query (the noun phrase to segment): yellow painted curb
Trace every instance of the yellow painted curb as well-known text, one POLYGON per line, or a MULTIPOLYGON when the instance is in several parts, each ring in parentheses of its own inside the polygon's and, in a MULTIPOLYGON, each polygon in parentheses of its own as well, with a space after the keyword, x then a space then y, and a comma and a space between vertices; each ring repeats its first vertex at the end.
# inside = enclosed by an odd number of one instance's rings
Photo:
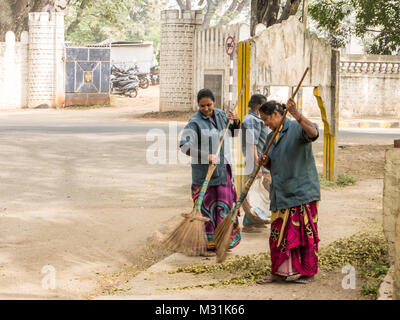
POLYGON ((381 122, 380 124, 380 128, 391 128, 391 126, 390 122, 381 122))

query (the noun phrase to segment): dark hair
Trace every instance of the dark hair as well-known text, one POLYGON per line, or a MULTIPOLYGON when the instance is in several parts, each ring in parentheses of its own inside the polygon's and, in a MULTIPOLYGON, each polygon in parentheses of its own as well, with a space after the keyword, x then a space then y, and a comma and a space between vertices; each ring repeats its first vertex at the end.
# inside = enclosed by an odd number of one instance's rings
POLYGON ((214 102, 215 102, 215 98, 214 95, 210 89, 204 88, 199 91, 197 95, 197 102, 199 103, 200 100, 205 97, 208 98, 209 98, 214 102))
POLYGON ((248 105, 248 106, 251 110, 255 110, 257 107, 257 106, 262 104, 267 100, 265 96, 261 94, 253 94, 250 99, 248 105))
POLYGON ((286 104, 282 104, 274 100, 272 100, 263 104, 260 108, 260 112, 261 112, 267 115, 272 115, 275 110, 279 112, 282 116, 283 115, 286 108, 286 104))

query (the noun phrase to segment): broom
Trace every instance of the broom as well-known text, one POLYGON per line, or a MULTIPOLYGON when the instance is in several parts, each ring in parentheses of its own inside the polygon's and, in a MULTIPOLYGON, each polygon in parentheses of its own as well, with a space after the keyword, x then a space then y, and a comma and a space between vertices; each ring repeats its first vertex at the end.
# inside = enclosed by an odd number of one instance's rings
MULTIPOLYGON (((217 262, 222 262, 225 260, 230 241, 234 223, 238 212, 241 205, 245 199, 251 186, 253 183, 258 172, 262 165, 258 163, 253 171, 251 176, 246 182, 244 189, 241 193, 239 199, 235 204, 232 209, 229 213, 224 219, 217 227, 215 231, 214 237, 214 241, 216 246, 217 262)), ((267 155, 270 148, 279 130, 275 130, 275 131, 267 146, 266 150, 264 151, 263 155, 267 155)), ((292 95, 292 99, 295 97, 309 69, 308 66, 295 91, 292 95)), ((283 123, 287 114, 288 110, 286 109, 283 115, 281 122, 278 127, 279 128, 283 123)))
MULTIPOLYGON (((203 254, 207 248, 207 240, 204 228, 205 228, 204 223, 211 219, 202 216, 201 212, 201 208, 208 185, 217 164, 210 164, 204 181, 201 187, 200 192, 194 207, 190 214, 183 213, 182 215, 185 219, 178 225, 164 241, 164 245, 171 250, 176 252, 180 252, 190 256, 197 256, 203 254)), ((226 127, 221 138, 215 155, 218 156, 222 147, 225 137, 230 125, 230 120, 228 120, 226 127)), ((240 100, 250 74, 250 69, 247 73, 245 81, 242 87, 238 98, 233 110, 236 108, 240 100)))

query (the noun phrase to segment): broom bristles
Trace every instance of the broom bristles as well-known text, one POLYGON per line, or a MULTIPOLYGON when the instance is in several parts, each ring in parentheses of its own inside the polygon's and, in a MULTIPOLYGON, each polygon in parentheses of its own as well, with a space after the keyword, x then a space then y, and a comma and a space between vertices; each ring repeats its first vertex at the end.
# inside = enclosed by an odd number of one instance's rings
POLYGON ((222 262, 225 260, 227 251, 229 247, 231 236, 233 230, 232 211, 230 211, 220 224, 217 227, 215 231, 214 237, 215 247, 216 245, 217 262, 222 262))
POLYGON ((216 250, 217 260, 218 263, 222 263, 226 258, 227 254, 227 250, 229 249, 229 245, 231 240, 231 236, 233 229, 233 223, 234 222, 230 223, 225 233, 220 241, 220 243, 216 250))
POLYGON ((170 234, 164 241, 164 245, 168 248, 173 251, 182 253, 191 256, 196 256, 201 254, 205 252, 207 248, 207 240, 205 234, 205 228, 203 219, 198 219, 195 217, 200 217, 202 213, 197 210, 192 212, 193 214, 192 218, 185 218, 170 234))

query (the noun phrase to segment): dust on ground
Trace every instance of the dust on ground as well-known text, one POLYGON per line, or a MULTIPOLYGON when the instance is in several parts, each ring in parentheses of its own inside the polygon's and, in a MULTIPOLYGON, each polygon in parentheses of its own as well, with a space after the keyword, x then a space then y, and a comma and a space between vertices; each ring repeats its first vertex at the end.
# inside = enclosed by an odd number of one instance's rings
MULTIPOLYGON (((321 202, 322 209, 326 206, 331 208, 326 208, 325 223, 321 225, 321 233, 324 237, 323 243, 328 243, 342 237, 349 236, 366 226, 375 225, 378 229, 380 225, 379 211, 381 213, 382 180, 384 176, 384 158, 385 150, 392 147, 391 145, 339 145, 336 160, 336 173, 348 175, 356 180, 355 186, 323 191, 327 203, 321 202), (364 212, 363 216, 358 216, 359 212, 364 212), (339 218, 341 223, 336 223, 339 218), (343 202, 349 205, 343 206, 343 202), (365 206, 365 210, 361 209, 365 206)), ((275 284, 268 286, 242 288, 232 286, 230 299, 257 299, 254 291, 258 292, 260 299, 304 299, 308 297, 316 299, 359 299, 361 281, 357 281, 357 290, 345 290, 340 286, 343 277, 340 269, 329 273, 323 272, 319 274, 319 280, 307 286, 301 285, 291 289, 288 293, 285 285, 275 284), (323 289, 327 287, 331 288, 329 293, 323 289), (266 292, 271 293, 270 297, 266 298, 266 292)), ((146 251, 142 257, 146 261, 151 261, 133 269, 128 267, 119 274, 116 281, 105 286, 100 281, 98 291, 91 296, 113 294, 118 294, 119 287, 146 268, 153 262, 157 262, 169 254, 160 243, 161 235, 158 239, 154 238, 149 243, 146 251)), ((188 121, 195 112, 161 112, 152 110, 142 113, 126 116, 129 120, 152 121, 188 121)), ((202 289, 195 289, 184 293, 188 299, 209 299, 202 289)), ((216 288, 212 290, 213 299, 226 298, 226 288, 216 288)), ((320 145, 315 157, 319 171, 322 171, 322 145, 320 145)), ((170 292, 168 296, 159 296, 166 299, 182 298, 182 294, 170 292)), ((166 228, 160 232, 165 235, 172 228, 166 228)), ((243 236, 251 238, 258 235, 247 234, 243 236)), ((110 274, 107 278, 114 278, 110 274)), ((267 230, 264 236, 267 237, 267 230)))

